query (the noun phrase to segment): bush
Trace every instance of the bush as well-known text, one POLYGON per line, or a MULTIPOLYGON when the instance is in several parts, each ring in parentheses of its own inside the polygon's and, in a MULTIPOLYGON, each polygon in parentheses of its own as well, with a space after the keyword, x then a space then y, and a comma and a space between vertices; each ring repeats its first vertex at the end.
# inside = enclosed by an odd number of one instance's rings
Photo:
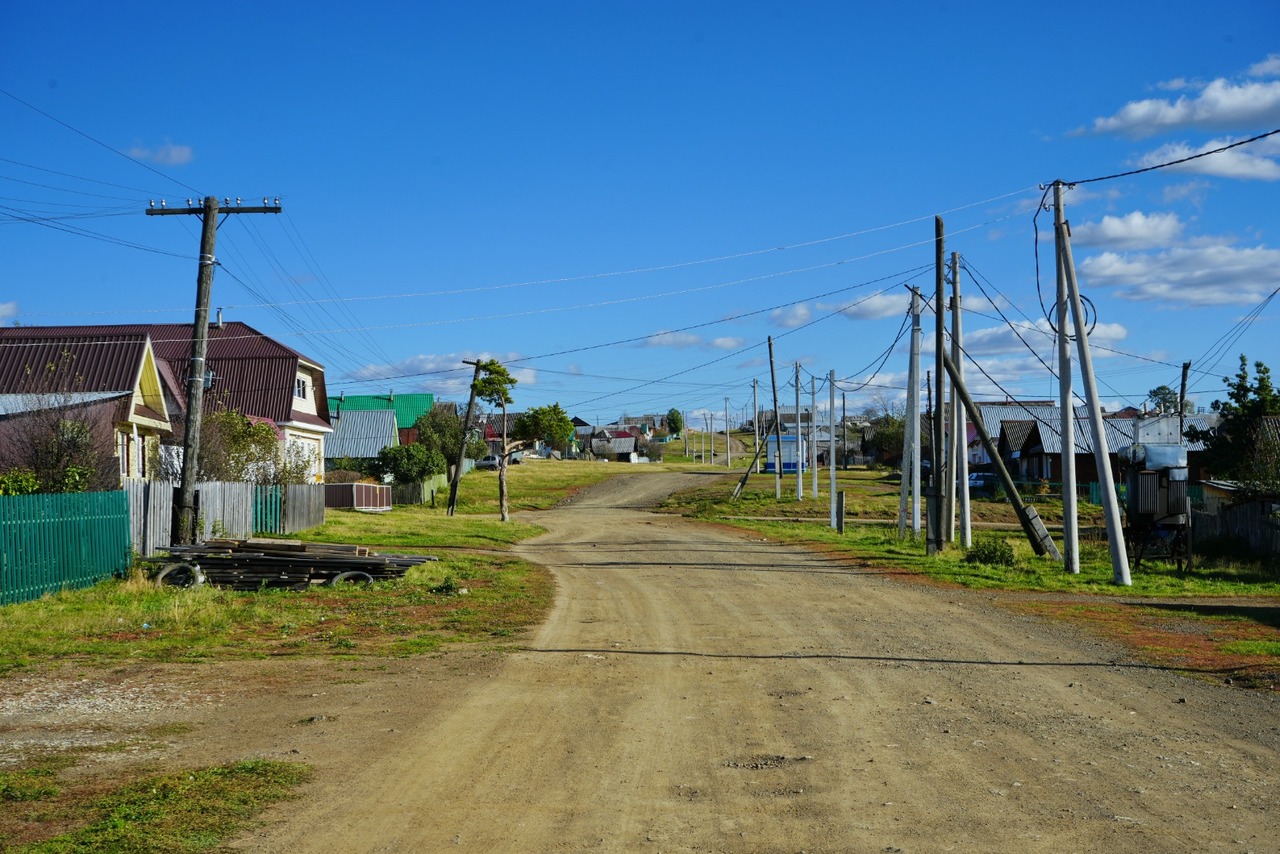
POLYGON ((965 558, 966 562, 982 564, 990 566, 999 566, 1014 567, 1017 563, 1012 545, 1004 538, 996 536, 985 536, 977 539, 967 552, 965 558))

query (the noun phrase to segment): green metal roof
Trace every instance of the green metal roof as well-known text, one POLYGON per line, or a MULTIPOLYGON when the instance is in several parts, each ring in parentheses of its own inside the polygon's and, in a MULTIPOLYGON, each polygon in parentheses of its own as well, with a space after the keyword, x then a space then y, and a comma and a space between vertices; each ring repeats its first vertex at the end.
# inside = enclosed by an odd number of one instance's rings
POLYGON ((328 398, 330 413, 335 416, 340 408, 350 411, 394 410, 396 415, 396 426, 401 429, 412 427, 420 416, 430 411, 434 404, 434 395, 430 393, 389 395, 346 395, 328 398))

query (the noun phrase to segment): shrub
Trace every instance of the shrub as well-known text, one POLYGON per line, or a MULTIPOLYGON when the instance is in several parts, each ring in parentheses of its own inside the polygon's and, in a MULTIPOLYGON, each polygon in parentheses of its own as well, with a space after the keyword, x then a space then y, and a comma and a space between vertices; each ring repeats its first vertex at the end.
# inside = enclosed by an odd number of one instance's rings
POLYGON ((985 536, 978 538, 967 552, 965 558, 967 562, 987 565, 1012 567, 1016 565, 1016 560, 1013 548, 1006 538, 995 536, 985 536))

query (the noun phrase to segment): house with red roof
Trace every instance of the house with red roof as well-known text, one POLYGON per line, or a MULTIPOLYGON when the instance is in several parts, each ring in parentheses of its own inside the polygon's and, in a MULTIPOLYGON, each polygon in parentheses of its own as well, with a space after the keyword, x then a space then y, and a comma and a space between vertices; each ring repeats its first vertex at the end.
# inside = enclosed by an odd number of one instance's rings
MULTIPOLYGON (((242 322, 209 324, 203 411, 233 410, 252 419, 273 423, 284 445, 297 449, 315 461, 311 472, 317 481, 323 479, 324 439, 331 431, 323 365, 242 322)), ((100 342, 126 337, 147 341, 159 379, 160 396, 149 398, 162 404, 152 411, 163 415, 172 441, 180 442, 184 430, 188 368, 191 358, 193 324, 150 324, 0 328, 0 350, 8 348, 17 353, 40 342, 56 347, 58 342, 84 342, 91 349, 76 352, 77 376, 94 376, 108 365, 113 351, 100 342)), ((0 394, 6 393, 5 376, 0 373, 0 394)), ((145 474, 129 464, 130 476, 145 474)))

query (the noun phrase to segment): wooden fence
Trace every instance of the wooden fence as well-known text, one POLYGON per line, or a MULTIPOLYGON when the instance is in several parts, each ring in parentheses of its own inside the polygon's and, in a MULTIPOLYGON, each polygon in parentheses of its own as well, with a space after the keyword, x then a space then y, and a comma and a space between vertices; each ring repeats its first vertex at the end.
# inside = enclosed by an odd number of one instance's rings
POLYGON ((1265 502, 1256 501, 1233 506, 1225 506, 1215 513, 1192 510, 1192 526, 1194 542, 1199 543, 1209 538, 1228 537, 1248 543, 1250 551, 1256 556, 1280 556, 1280 519, 1268 511, 1270 506, 1265 502))
POLYGON ((391 500, 393 505, 430 504, 435 507, 437 493, 447 490, 449 483, 447 477, 441 474, 432 477, 420 483, 400 484, 394 484, 391 488, 391 500))
POLYGON ((98 493, 48 494, 0 497, 0 604, 23 603, 66 588, 88 587, 110 576, 125 574, 132 563, 129 506, 124 491, 98 493))
MULTIPOLYGON (((258 487, 251 483, 229 482, 201 482, 196 485, 200 540, 216 537, 246 538, 258 533, 289 534, 324 524, 324 484, 298 484, 281 487, 258 487)), ((171 542, 173 505, 175 485, 168 482, 129 479, 124 486, 129 503, 133 548, 142 556, 150 556, 167 548, 171 542)))

